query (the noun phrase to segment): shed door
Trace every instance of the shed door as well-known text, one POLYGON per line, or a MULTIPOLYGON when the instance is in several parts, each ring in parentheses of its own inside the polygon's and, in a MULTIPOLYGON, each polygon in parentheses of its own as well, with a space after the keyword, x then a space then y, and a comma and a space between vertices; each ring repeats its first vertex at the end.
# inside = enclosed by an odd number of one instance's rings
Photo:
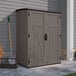
POLYGON ((50 64, 59 63, 60 61, 60 47, 59 49, 60 41, 59 33, 60 35, 59 30, 60 26, 59 28, 60 25, 58 25, 58 15, 47 13, 45 14, 45 18, 44 23, 45 21, 44 26, 44 64, 50 64))
POLYGON ((30 62, 29 66, 38 66, 43 64, 43 16, 44 16, 42 12, 30 11, 28 12, 30 12, 29 21, 29 31, 28 31, 30 35, 29 42, 29 52, 28 55, 29 53, 29 58, 30 62))

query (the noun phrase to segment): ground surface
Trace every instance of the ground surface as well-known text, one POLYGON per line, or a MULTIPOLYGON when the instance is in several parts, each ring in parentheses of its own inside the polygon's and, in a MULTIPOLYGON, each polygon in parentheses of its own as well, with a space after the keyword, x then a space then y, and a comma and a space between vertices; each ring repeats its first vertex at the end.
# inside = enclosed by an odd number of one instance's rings
POLYGON ((69 62, 63 61, 62 64, 55 65, 42 67, 32 68, 28 69, 22 66, 20 66, 16 69, 0 69, 0 76, 63 76, 69 73, 73 73, 76 72, 76 62, 69 62))

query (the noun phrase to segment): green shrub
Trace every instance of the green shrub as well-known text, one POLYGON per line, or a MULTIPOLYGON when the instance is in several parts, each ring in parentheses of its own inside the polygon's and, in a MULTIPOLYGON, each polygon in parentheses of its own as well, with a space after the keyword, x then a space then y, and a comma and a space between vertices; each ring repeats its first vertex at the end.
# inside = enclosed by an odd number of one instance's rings
POLYGON ((76 76, 76 73, 71 73, 73 74, 64 75, 67 76, 76 76))

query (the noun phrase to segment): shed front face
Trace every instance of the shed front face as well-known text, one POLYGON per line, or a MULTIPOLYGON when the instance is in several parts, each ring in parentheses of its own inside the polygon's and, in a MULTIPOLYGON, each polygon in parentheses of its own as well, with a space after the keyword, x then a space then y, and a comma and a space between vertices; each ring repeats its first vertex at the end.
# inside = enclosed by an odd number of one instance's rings
POLYGON ((17 46, 19 47, 16 47, 21 49, 18 50, 17 53, 17 62, 25 66, 30 67, 36 66, 47 65, 58 63, 60 63, 60 55, 61 45, 60 47, 61 39, 60 35, 61 33, 60 18, 60 14, 54 13, 44 12, 32 10, 27 10, 27 12, 26 10, 27 14, 22 11, 26 11, 24 10, 19 10, 21 11, 17 11, 17 27, 18 25, 17 31, 18 29, 17 33, 19 37, 16 38, 20 38, 17 41, 17 46), (23 29, 23 30, 19 30, 22 28, 25 28, 25 25, 28 30, 23 29), (27 56, 27 60, 26 61, 27 65, 25 64, 25 60, 22 59, 26 59, 26 55, 27 56), (23 34, 22 33, 22 32, 23 31, 28 34, 23 34), (27 42, 24 41, 24 43, 23 40, 25 40, 25 37, 27 40, 27 42), (25 21, 26 19, 25 19, 27 16, 27 22, 25 21), (20 50, 22 49, 20 48, 25 48, 25 49, 20 50), (21 55, 25 55, 23 56, 20 58, 21 55), (24 61, 23 62, 21 61, 20 60, 20 59, 24 61), (26 36, 24 37, 23 35, 24 35, 26 36), (28 47, 25 46, 28 45, 28 47), (27 55, 24 54, 28 53, 27 54, 27 55), (22 31, 21 32, 20 32, 18 31, 22 31), (27 51, 26 49, 27 47, 27 51), (21 41, 22 40, 22 43, 21 41))

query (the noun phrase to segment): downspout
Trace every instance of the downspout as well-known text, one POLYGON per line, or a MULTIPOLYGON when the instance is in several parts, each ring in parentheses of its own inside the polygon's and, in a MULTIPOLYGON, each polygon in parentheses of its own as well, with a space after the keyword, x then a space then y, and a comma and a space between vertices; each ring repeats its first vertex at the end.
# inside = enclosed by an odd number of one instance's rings
POLYGON ((74 39, 73 34, 74 36, 73 32, 74 34, 74 19, 73 21, 74 17, 73 18, 74 14, 74 8, 73 10, 74 6, 74 0, 67 0, 67 60, 69 61, 73 61, 74 53, 73 54, 74 50, 73 52, 74 44, 74 39))

